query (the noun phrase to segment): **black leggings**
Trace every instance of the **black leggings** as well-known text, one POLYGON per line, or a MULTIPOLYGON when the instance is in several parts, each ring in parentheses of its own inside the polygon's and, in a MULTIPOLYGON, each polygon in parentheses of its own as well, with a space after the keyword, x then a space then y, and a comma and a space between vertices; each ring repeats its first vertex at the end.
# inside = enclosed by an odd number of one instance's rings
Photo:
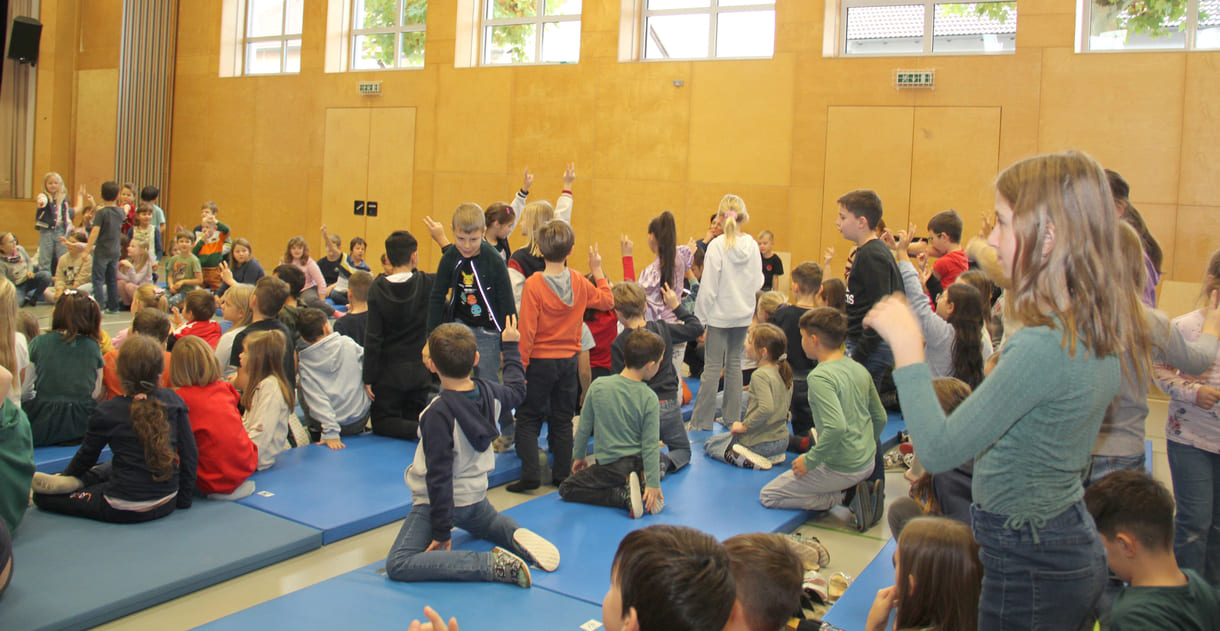
POLYGON ((43 510, 112 523, 136 523, 154 520, 165 516, 173 512, 176 506, 176 498, 172 498, 160 505, 144 511, 131 511, 114 508, 104 497, 107 490, 111 487, 109 462, 89 470, 81 479, 87 486, 71 494, 47 494, 35 493, 33 497, 35 504, 43 510))

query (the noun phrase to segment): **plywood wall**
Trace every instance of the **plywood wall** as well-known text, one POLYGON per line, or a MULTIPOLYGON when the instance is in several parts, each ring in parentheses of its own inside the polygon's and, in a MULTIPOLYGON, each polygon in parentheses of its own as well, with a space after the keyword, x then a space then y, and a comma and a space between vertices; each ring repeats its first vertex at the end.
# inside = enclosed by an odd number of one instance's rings
MULTIPOLYGON (((414 107, 417 111, 410 230, 423 237, 422 215, 447 218, 459 202, 508 200, 527 165, 538 175, 534 198, 555 198, 565 162, 577 162, 575 225, 580 243, 598 242, 609 260, 624 232, 642 249, 648 219, 665 209, 676 211, 682 234, 699 236, 721 195, 741 193, 752 211, 750 230, 772 229, 779 249, 792 252, 792 260, 821 259, 822 248, 837 244, 840 260, 848 248, 833 228, 834 201, 848 182, 884 190, 887 215, 922 222, 942 205, 960 209, 973 233, 979 212, 991 209, 993 168, 1039 152, 1081 148, 1128 177, 1133 197, 1167 252, 1168 277, 1195 281, 1209 253, 1220 245, 1220 186, 1211 171, 1220 158, 1220 53, 1075 54, 1073 0, 1020 0, 1017 53, 1003 56, 844 59, 823 56, 824 6, 819 0, 777 0, 777 52, 770 60, 626 63, 617 61, 621 0, 585 0, 581 63, 561 66, 454 68, 457 17, 452 2, 430 3, 426 69, 414 71, 324 74, 325 1, 307 2, 300 76, 218 78, 221 0, 181 1, 171 173, 171 221, 193 222, 201 201, 216 200, 225 218, 266 257, 274 256, 294 233, 315 237, 320 222, 327 108, 347 107, 414 107), (936 68, 935 91, 895 91, 890 75, 898 67, 936 68), (381 97, 359 97, 355 85, 364 78, 383 81, 381 97), (958 113, 970 113, 961 128, 953 127, 958 113)), ((75 169, 88 178, 105 171, 109 139, 102 133, 75 136, 75 169)), ((116 67, 99 44, 79 67, 76 85, 95 86, 99 70, 116 67)), ((92 22, 107 24, 120 1, 82 3, 92 22)), ((78 111, 94 98, 78 87, 74 106, 78 111)), ((80 33, 81 50, 95 35, 91 29, 80 33)), ((422 260, 434 263, 437 251, 425 247, 422 260)), ((86 116, 76 128, 83 133, 94 123, 86 116)))

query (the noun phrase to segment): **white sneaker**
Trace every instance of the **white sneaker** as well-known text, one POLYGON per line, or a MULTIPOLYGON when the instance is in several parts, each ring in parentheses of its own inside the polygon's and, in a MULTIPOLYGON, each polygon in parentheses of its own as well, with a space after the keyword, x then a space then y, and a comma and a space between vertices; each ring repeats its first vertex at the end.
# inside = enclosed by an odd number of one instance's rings
POLYGON ((787 457, 787 453, 782 453, 768 458, 772 465, 782 464, 786 461, 787 457))
POLYGON ((761 470, 768 470, 772 468, 772 463, 769 459, 751 450, 747 447, 736 442, 732 447, 733 452, 742 457, 756 469, 761 470))
POLYGON ((42 494, 68 494, 76 491, 83 487, 82 481, 78 478, 70 476, 57 475, 53 475, 40 472, 35 472, 32 480, 31 487, 34 492, 42 494))
POLYGON ((560 554, 557 548, 550 542, 536 533, 524 528, 519 528, 513 532, 513 542, 526 553, 535 566, 547 572, 552 572, 557 569, 560 559, 560 554))
POLYGON ((630 516, 633 519, 637 519, 643 516, 644 510, 642 495, 639 477, 637 473, 633 471, 629 474, 628 479, 629 506, 630 516))

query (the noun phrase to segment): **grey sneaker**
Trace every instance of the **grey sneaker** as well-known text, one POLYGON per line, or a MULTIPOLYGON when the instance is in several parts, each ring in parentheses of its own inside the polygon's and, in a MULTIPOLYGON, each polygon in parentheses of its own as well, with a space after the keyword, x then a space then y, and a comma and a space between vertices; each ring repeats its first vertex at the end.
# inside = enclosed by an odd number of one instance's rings
POLYGON ((525 552, 535 566, 547 572, 552 572, 557 569, 560 559, 560 553, 552 543, 536 533, 524 528, 519 528, 513 532, 513 541, 519 549, 525 552))
POLYGON ((493 441, 493 449, 494 453, 504 453, 510 451, 514 448, 515 444, 514 438, 501 435, 493 441))
POLYGON ((849 507, 854 516, 855 527, 857 531, 864 532, 870 527, 873 522, 872 514, 874 505, 872 494, 873 484, 868 479, 857 484, 855 488, 855 494, 849 507))
POLYGON ((523 588, 529 588, 532 584, 530 572, 527 564, 519 557, 505 549, 497 547, 493 550, 494 559, 493 566, 493 581, 515 584, 523 588))
POLYGON ((827 567, 831 559, 829 551, 820 541, 817 537, 801 535, 797 533, 790 533, 785 536, 798 551, 798 555, 812 563, 806 562, 806 568, 810 565, 816 565, 819 567, 827 567))
POLYGON ((70 476, 57 475, 53 475, 40 472, 35 472, 32 481, 31 487, 34 492, 42 494, 68 494, 76 491, 83 487, 83 482, 78 478, 70 476))
POLYGON ((629 475, 627 481, 627 487, 630 517, 636 520, 644 515, 644 508, 639 477, 637 473, 633 471, 629 475))
POLYGON ((731 448, 734 453, 741 457, 744 461, 749 463, 754 469, 761 470, 769 470, 773 467, 771 461, 767 458, 751 450, 747 447, 738 443, 734 443, 731 448))

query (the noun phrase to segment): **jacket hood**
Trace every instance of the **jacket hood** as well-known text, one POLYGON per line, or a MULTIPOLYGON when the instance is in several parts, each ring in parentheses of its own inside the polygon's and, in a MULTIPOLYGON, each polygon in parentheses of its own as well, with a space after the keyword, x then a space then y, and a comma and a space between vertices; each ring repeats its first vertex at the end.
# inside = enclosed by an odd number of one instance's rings
POLYGON ((475 450, 480 452, 485 451, 499 434, 496 424, 500 406, 499 402, 495 399, 493 391, 482 379, 475 378, 474 380, 479 389, 479 401, 472 401, 462 392, 442 390, 437 403, 443 404, 447 412, 453 417, 467 439, 475 450))
POLYGON ((376 277, 370 291, 376 291, 379 298, 395 304, 426 304, 429 298, 428 294, 430 289, 424 281, 424 274, 417 270, 412 273, 410 278, 404 282, 391 282, 383 275, 376 277))
POLYGON ((733 247, 729 247, 727 239, 724 240, 725 257, 731 264, 738 265, 752 264, 758 256, 759 250, 757 245, 753 237, 747 234, 739 234, 733 247))
POLYGON ((341 362, 341 354, 344 344, 343 336, 336 332, 332 332, 315 342, 301 349, 298 355, 300 363, 328 373, 334 373, 339 369, 341 362))

